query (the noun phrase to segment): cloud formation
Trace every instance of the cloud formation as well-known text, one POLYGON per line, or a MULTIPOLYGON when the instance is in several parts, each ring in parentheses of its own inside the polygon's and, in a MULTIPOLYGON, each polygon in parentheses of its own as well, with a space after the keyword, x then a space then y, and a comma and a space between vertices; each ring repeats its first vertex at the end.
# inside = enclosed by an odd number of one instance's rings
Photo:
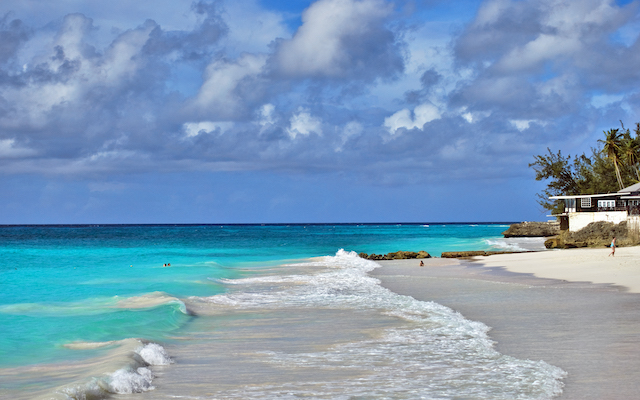
POLYGON ((178 2, 152 10, 139 9, 115 23, 119 3, 80 9, 57 16, 32 15, 29 4, 8 0, 0 20, 0 163, 4 176, 26 174, 103 179, 135 173, 180 173, 192 171, 249 171, 352 174, 354 180, 393 185, 465 179, 490 179, 527 175, 527 160, 547 147, 569 146, 570 152, 584 151, 603 130, 621 119, 630 124, 640 119, 640 51, 637 0, 623 6, 612 0, 477 0, 477 12, 463 19, 445 5, 430 9, 430 3, 394 3, 384 0, 317 0, 301 11, 266 10, 257 2, 178 2))
POLYGON ((403 62, 396 37, 384 24, 392 11, 392 5, 381 0, 319 0, 311 5, 302 15, 302 24, 291 39, 280 41, 274 57, 275 70, 287 77, 310 78, 327 78, 359 80, 372 80, 380 77, 389 78, 402 71, 403 62))

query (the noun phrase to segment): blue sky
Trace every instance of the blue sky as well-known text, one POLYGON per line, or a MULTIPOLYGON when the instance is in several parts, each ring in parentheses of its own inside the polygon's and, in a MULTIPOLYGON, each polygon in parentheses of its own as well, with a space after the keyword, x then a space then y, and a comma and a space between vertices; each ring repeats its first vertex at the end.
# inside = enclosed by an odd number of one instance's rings
POLYGON ((528 164, 548 147, 569 154, 586 153, 606 129, 640 122, 640 25, 638 1, 564 0, 411 1, 357 0, 279 1, 275 0, 90 2, 77 0, 2 0, 0 10, 0 224, 43 223, 232 223, 521 221, 548 219, 534 197, 545 185, 536 181, 528 164))

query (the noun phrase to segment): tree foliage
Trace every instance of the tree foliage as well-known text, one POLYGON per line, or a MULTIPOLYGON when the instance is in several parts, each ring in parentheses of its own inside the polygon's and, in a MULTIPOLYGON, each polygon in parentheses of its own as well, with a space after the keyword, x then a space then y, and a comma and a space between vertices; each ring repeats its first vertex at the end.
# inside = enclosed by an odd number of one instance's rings
POLYGON ((584 154, 574 157, 562 155, 561 151, 554 153, 549 147, 546 154, 534 156, 534 162, 529 164, 536 172, 535 179, 539 181, 548 181, 547 188, 537 194, 539 204, 553 213, 562 212, 563 206, 560 202, 549 200, 550 196, 608 193, 617 191, 640 181, 639 163, 640 155, 640 122, 636 124, 633 138, 631 132, 622 125, 622 129, 612 129, 604 132, 604 139, 600 140, 591 150, 591 155, 584 154))

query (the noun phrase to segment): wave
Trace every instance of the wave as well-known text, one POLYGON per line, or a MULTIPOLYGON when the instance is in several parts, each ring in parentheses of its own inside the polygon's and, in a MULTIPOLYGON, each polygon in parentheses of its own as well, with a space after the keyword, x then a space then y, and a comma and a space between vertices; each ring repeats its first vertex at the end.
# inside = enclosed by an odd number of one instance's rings
POLYGON ((544 242, 546 238, 536 237, 518 237, 514 238, 486 239, 485 243, 491 247, 498 250, 519 252, 528 251, 541 251, 546 250, 544 242))
MULTIPOLYGON (((347 370, 358 368, 367 370, 369 374, 355 381, 351 380, 332 382, 331 387, 351 397, 393 398, 398 393, 436 393, 428 390, 436 390, 442 397, 489 398, 514 398, 524 392, 533 393, 530 398, 550 398, 562 392, 562 379, 565 375, 565 371, 541 361, 521 360, 501 354, 494 347, 494 343, 488 335, 490 328, 483 323, 469 320, 459 313, 435 302, 419 301, 411 297, 397 294, 381 286, 379 280, 366 274, 381 265, 361 258, 356 253, 340 250, 334 255, 282 267, 283 274, 224 281, 230 291, 213 296, 188 298, 189 302, 197 303, 200 309, 210 308, 211 312, 233 312, 247 310, 283 310, 307 308, 311 311, 320 308, 379 313, 403 321, 370 339, 356 341, 309 353, 278 351, 266 351, 261 354, 267 362, 284 367, 347 370), (417 378, 428 376, 429 384, 417 378), (503 397, 494 397, 495 393, 504 393, 503 397)), ((329 394, 311 393, 301 385, 286 388, 293 397, 321 397, 329 394)), ((245 399, 256 399, 268 397, 271 392, 260 391, 257 387, 255 393, 242 392, 245 399)), ((323 386, 313 390, 325 390, 323 386)))
POLYGON ((146 343, 138 339, 125 339, 120 341, 104 342, 85 342, 69 343, 66 347, 79 350, 106 347, 113 347, 107 354, 77 366, 75 368, 83 371, 73 382, 60 386, 36 398, 42 400, 51 400, 105 399, 115 394, 126 394, 146 392, 155 389, 152 383, 155 377, 150 367, 160 365, 168 365, 174 362, 161 345, 154 343, 146 343))
POLYGON ((152 308, 168 304, 172 304, 177 305, 182 313, 189 315, 190 313, 185 303, 181 300, 175 297, 162 292, 153 292, 147 294, 125 298, 117 301, 115 307, 119 308, 130 309, 152 308))
POLYGON ((133 310, 136 309, 153 308, 165 305, 175 305, 183 314, 190 315, 190 312, 184 302, 180 299, 162 292, 154 292, 146 294, 122 298, 118 296, 101 298, 94 298, 76 302, 60 303, 28 303, 6 304, 0 306, 0 313, 42 317, 40 316, 62 317, 86 315, 95 315, 112 312, 116 312, 125 309, 133 310))

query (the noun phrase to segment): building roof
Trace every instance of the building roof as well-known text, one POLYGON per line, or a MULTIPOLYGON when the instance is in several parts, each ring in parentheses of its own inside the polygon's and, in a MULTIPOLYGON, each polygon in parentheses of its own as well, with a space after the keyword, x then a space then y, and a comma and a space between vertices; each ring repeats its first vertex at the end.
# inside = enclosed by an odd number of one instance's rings
POLYGON ((550 196, 549 199, 559 200, 568 199, 588 198, 605 197, 614 197, 624 195, 629 195, 632 193, 628 192, 624 192, 620 191, 621 192, 617 192, 605 194, 592 194, 586 195, 588 194, 580 195, 566 195, 554 196, 550 196))
MULTIPOLYGON (((617 192, 610 193, 604 194, 590 194, 574 195, 570 195, 550 196, 549 199, 557 200, 572 199, 585 198, 589 198, 619 196, 628 196, 634 194, 640 193, 640 183, 635 184, 630 186, 622 189, 617 192)), ((637 198, 639 197, 623 197, 624 199, 637 198)))
POLYGON ((624 194, 629 193, 640 192, 640 183, 637 183, 635 184, 625 188, 621 189, 618 193, 624 194))

